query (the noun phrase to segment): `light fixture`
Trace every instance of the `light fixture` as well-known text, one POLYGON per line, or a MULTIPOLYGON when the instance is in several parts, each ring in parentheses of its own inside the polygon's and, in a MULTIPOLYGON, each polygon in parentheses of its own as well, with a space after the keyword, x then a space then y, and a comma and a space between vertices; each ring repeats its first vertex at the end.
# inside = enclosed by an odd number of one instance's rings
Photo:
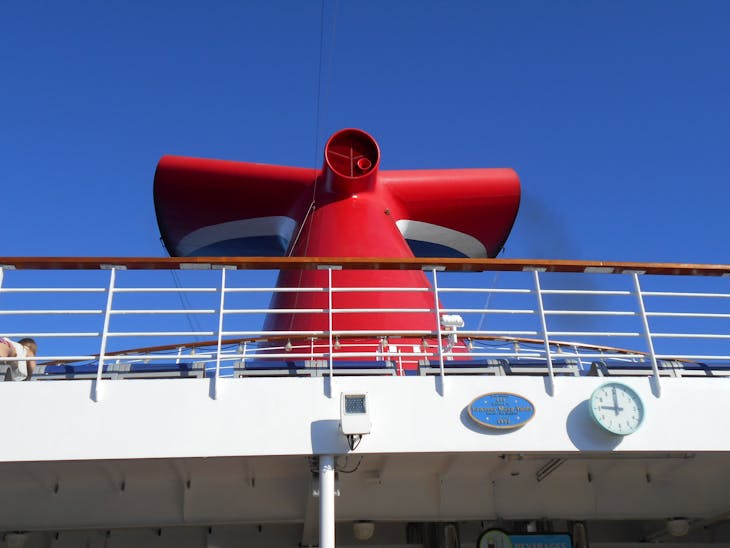
POLYGON ((343 393, 341 395, 340 424, 340 431, 346 437, 349 449, 354 450, 359 444, 363 435, 368 435, 371 431, 372 425, 370 419, 366 393, 343 393))
POLYGON ((445 314, 441 316, 441 321, 442 325, 446 328, 451 328, 452 330, 456 330, 456 328, 460 328, 464 327, 465 323, 463 319, 460 315, 454 314, 445 314))
POLYGON ((28 534, 24 532, 11 532, 4 535, 4 539, 6 543, 9 548, 22 548, 26 543, 28 539, 28 534))
POLYGON ((684 518, 669 518, 666 525, 667 530, 671 536, 677 537, 681 537, 687 535, 690 528, 690 524, 688 519, 684 518))
POLYGON ((355 521, 353 524, 353 532, 355 539, 362 541, 369 540, 373 536, 374 532, 375 526, 374 522, 370 521, 355 521))
POLYGON ((293 347, 291 341, 288 339, 284 347, 284 350, 287 352, 291 352, 293 347))

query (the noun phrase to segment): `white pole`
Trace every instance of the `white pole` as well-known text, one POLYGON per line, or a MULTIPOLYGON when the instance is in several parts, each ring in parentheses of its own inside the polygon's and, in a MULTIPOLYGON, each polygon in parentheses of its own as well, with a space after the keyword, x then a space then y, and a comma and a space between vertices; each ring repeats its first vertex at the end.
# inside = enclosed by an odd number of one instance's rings
POLYGON ((320 505, 320 548, 335 548, 335 483, 334 460, 333 455, 321 455, 319 459, 320 505))
POLYGON ((221 284, 220 295, 217 340, 217 348, 215 370, 215 376, 213 382, 213 398, 218 399, 220 387, 219 383, 221 358, 221 351, 223 332, 224 306, 226 286, 226 270, 224 267, 221 271, 221 284))
POLYGON ((330 266, 327 270, 328 274, 328 339, 329 337, 328 346, 328 362, 330 379, 330 383, 332 383, 333 375, 333 312, 332 277, 332 269, 330 266))
POLYGON ((445 391, 444 374, 445 376, 444 367, 444 361, 442 343, 442 334, 440 313, 439 292, 437 278, 437 268, 432 268, 433 278, 434 308, 436 317, 437 337, 439 363, 441 390, 442 390, 441 395, 444 395, 445 391))
POLYGON ((542 292, 539 279, 539 273, 536 269, 533 273, 533 277, 535 286, 538 308, 540 324, 542 332, 548 370, 548 392, 550 396, 554 395, 555 388, 554 383, 554 376, 552 358, 545 314, 542 298, 542 292))
POLYGON ((92 396, 93 401, 100 402, 102 395, 102 378, 106 349, 113 298, 115 290, 115 282, 116 268, 111 268, 108 288, 107 301, 105 311, 100 347, 100 351, 98 361, 97 374, 92 396))
POLYGON ((633 273, 632 277, 634 285, 634 290, 636 295, 645 338, 648 349, 653 375, 653 380, 657 396, 661 396, 661 387, 657 359, 654 348, 652 336, 643 299, 638 273, 633 273))

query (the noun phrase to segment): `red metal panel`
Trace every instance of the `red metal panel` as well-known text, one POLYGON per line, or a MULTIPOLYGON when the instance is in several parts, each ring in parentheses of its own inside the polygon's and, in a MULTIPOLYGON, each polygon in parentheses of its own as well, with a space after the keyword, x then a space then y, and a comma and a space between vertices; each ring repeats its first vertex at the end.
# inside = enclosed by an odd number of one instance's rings
MULTIPOLYGON (((206 235, 206 242, 233 237, 260 237, 264 231, 256 220, 284 217, 291 220, 289 255, 307 257, 358 257, 413 258, 413 253, 401 232, 414 241, 474 257, 498 254, 513 224, 519 204, 520 190, 516 173, 509 169, 390 171, 379 172, 380 150, 373 137, 358 129, 346 129, 334 134, 326 144, 323 170, 174 157, 163 157, 155 175, 155 203, 161 232, 172 254, 194 252, 195 246, 180 246, 182 240, 213 227, 206 235)), ((434 311, 402 313, 335 314, 333 326, 334 330, 437 330, 434 311)), ((334 295, 334 309, 377 308, 435 308, 432 292, 391 292, 342 292, 334 295)), ((429 289, 428 279, 422 272, 410 270, 382 271, 344 270, 333 272, 333 287, 363 288, 402 287, 429 289)), ((328 330, 327 314, 269 315, 265 327, 274 330, 328 330)), ((326 293, 279 293, 271 300, 274 308, 329 308, 326 293)), ((326 287, 327 272, 313 270, 285 270, 279 275, 278 287, 326 287)))
POLYGON ((518 176, 513 169, 452 169, 438 170, 384 171, 380 173, 379 184, 400 207, 390 206, 396 220, 407 219, 426 222, 468 234, 480 241, 486 247, 488 257, 495 257, 502 248, 516 217, 520 200, 520 188, 518 176))
POLYGON ((164 242, 171 255, 180 255, 178 244, 182 238, 198 229, 231 221, 272 216, 286 216, 301 221, 312 198, 312 187, 319 172, 314 169, 174 156, 164 156, 158 164, 154 180, 154 199, 158 222, 164 242))

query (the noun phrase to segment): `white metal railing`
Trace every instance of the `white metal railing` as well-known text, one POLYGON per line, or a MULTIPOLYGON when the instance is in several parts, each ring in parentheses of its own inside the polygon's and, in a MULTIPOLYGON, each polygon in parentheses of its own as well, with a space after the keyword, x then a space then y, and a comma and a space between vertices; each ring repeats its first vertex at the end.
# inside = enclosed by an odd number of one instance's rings
MULTIPOLYGON (((570 287, 578 274, 545 273, 536 268, 504 273, 500 279, 510 287, 490 288, 484 273, 458 274, 424 265, 431 277, 431 288, 369 287, 334 287, 332 273, 340 265, 317 265, 328 272, 325 287, 281 288, 261 284, 261 273, 229 270, 188 272, 185 286, 152 285, 146 272, 109 269, 104 282, 97 271, 96 287, 26 287, 22 270, 8 272, 0 267, 0 336, 11 338, 33 337, 40 343, 38 379, 93 370, 98 389, 107 377, 147 365, 150 374, 174 376, 175 372, 153 367, 155 363, 180 364, 195 362, 186 372, 216 379, 226 375, 276 374, 277 368, 301 374, 394 373, 438 374, 441 378, 451 373, 505 374, 514 373, 544 374, 549 378, 548 390, 553 393, 556 374, 651 374, 659 391, 662 375, 704 374, 723 375, 730 370, 730 279, 726 277, 652 276, 630 271, 622 274, 582 273, 579 280, 592 279, 592 289, 570 287), (334 308, 333 294, 351 292, 428 292, 433 292, 432 308, 334 308), (337 329, 339 314, 375 314, 432 314, 434 329, 337 329), (324 318, 322 329, 270 331, 261 326, 265 314, 309 315, 324 318), (296 292, 326 294, 326 306, 270 310, 260 297, 296 292), (443 315, 464 314, 464 327, 453 328, 442 325, 443 315), (204 318, 202 327, 192 328, 192 316, 204 318), (183 294, 197 297, 192 305, 180 298, 183 294), (671 290, 664 287, 671 281, 676 285, 671 290), (477 306, 486 295, 487 303, 477 306)), ((62 277, 52 270, 48 282, 67 281, 69 270, 62 277)), ((17 360, 8 357, 5 367, 17 360)))

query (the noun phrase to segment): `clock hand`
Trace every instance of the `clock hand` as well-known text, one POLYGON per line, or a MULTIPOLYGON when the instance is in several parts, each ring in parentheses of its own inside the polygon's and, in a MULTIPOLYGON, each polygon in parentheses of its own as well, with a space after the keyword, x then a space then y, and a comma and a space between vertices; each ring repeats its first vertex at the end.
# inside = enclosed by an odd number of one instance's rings
POLYGON ((612 391, 614 406, 617 415, 619 414, 619 410, 617 394, 615 386, 613 388, 612 386, 612 391))
POLYGON ((616 413, 623 411, 624 408, 620 407, 612 406, 600 406, 600 409, 605 409, 612 410, 616 411, 616 413))

